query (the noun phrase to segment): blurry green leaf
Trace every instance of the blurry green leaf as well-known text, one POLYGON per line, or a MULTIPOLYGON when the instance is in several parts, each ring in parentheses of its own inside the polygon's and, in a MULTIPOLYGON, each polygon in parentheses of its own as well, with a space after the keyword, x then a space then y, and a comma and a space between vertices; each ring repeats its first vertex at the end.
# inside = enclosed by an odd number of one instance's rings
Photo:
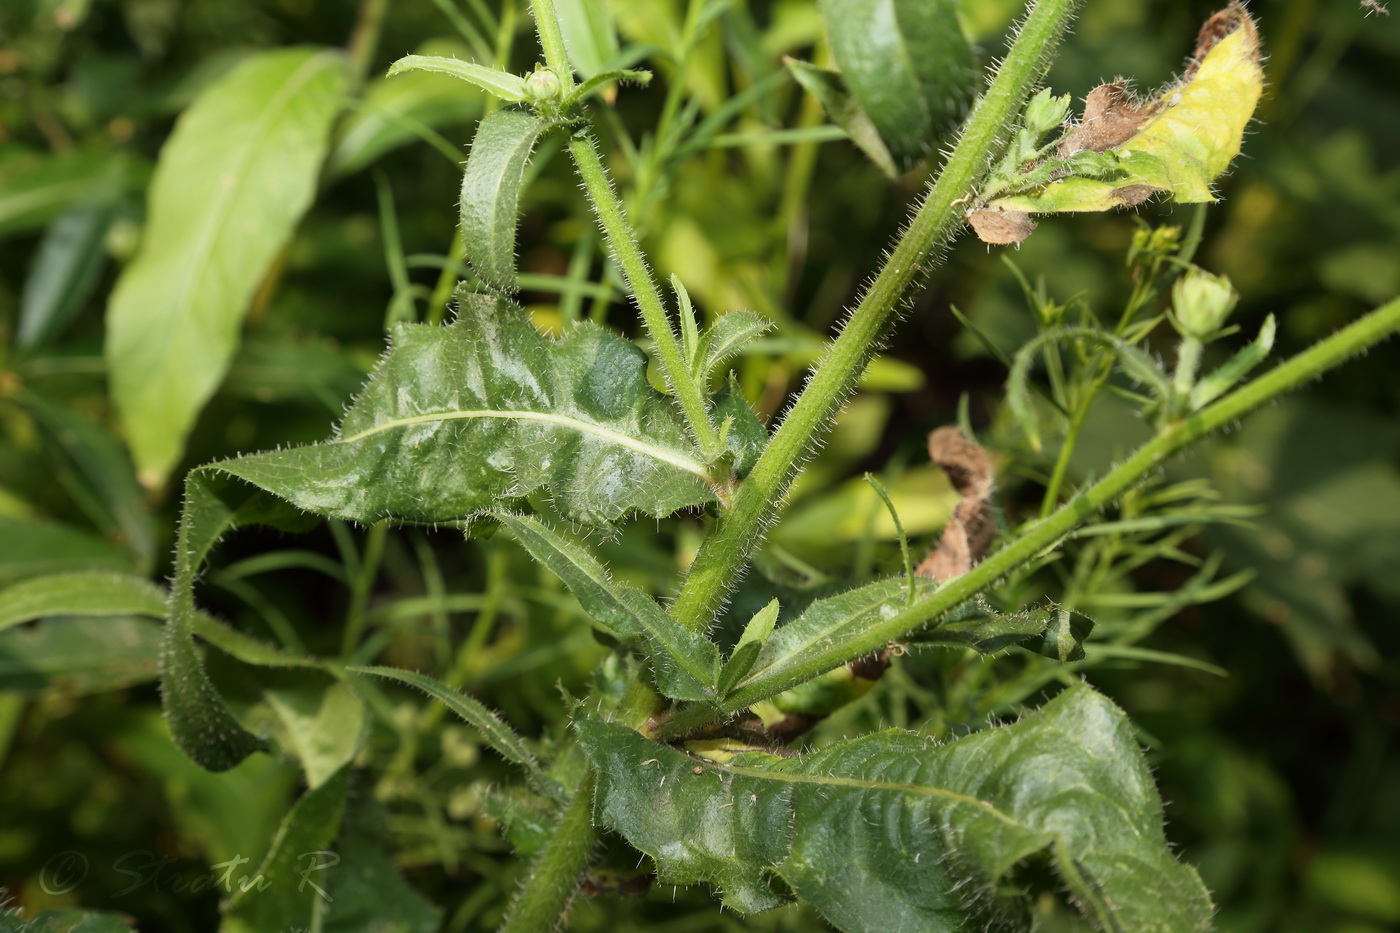
POLYGON ((870 117, 850 94, 840 75, 799 60, 790 59, 785 63, 795 79, 820 102, 831 120, 849 135, 852 142, 866 154, 887 177, 895 180, 900 173, 888 148, 870 117))
POLYGON ((448 75, 471 84, 501 100, 512 103, 521 102, 527 99, 524 80, 517 75, 496 68, 442 56, 408 55, 396 61, 389 69, 386 77, 393 77, 407 72, 424 71, 448 75))
MULTIPOLYGON (((220 933, 266 933, 273 930, 316 926, 314 916, 329 904, 327 884, 342 859, 331 847, 339 830, 346 806, 347 770, 343 769, 318 787, 305 793, 287 814, 267 854, 255 869, 251 865, 227 867, 232 883, 232 896, 226 901, 220 933), (238 879, 248 878, 246 886, 238 879)), ((217 872, 226 866, 215 866, 217 872)))
POLYGON ((74 695, 118 689, 155 679, 161 643, 161 625, 149 619, 122 615, 103 617, 48 617, 29 627, 0 632, 0 691, 10 690, 31 693, 51 691, 74 695))
POLYGON ((165 616, 166 595, 162 590, 143 577, 109 572, 73 572, 29 579, 0 590, 0 630, 34 619, 57 615, 107 616, 114 615, 144 615, 159 619, 165 616))
POLYGON ((6 914, 0 915, 0 929, 8 933, 12 930, 16 933, 132 933, 131 919, 122 914, 102 911, 74 910, 43 910, 31 917, 19 921, 16 927, 7 926, 10 908, 0 905, 0 909, 6 910, 6 914))
POLYGON ((378 666, 350 667, 349 672, 377 676, 395 680, 416 688, 439 700, 461 719, 474 727, 488 744, 506 759, 523 767, 539 788, 549 787, 553 782, 545 775, 538 762, 519 735, 497 715, 478 701, 434 679, 421 674, 395 668, 378 666))
POLYGON ((502 833, 518 855, 527 857, 535 854, 553 837, 560 816, 558 808, 547 804, 544 799, 519 787, 492 787, 482 796, 483 811, 500 825, 502 833))
POLYGON ((847 87, 874 124, 897 165, 906 169, 923 160, 936 144, 939 134, 960 117, 972 97, 973 77, 971 50, 958 22, 956 0, 821 0, 830 45, 847 87))
POLYGON ((1209 929, 1213 905, 1194 870, 1177 862, 1163 837, 1161 805, 1126 716, 1086 686, 1074 686, 1022 720, 937 746, 918 734, 889 731, 840 742, 790 759, 754 754, 696 767, 696 759, 620 726, 588 719, 576 723, 581 742, 598 773, 595 816, 654 859, 661 884, 713 883, 719 887, 727 905, 746 913, 775 905, 783 899, 763 877, 768 870, 844 931, 958 931, 981 928, 994 916, 1011 927, 1030 928, 1028 909, 1036 894, 1013 881, 1018 864, 1047 862, 1072 904, 1098 929, 1171 932, 1209 929))
POLYGON ((143 485, 160 486, 175 468, 194 420, 222 379, 238 343, 241 322, 256 289, 312 199, 334 119, 339 110, 343 67, 338 55, 310 48, 260 53, 208 88, 182 117, 163 149, 150 194, 149 220, 138 255, 119 280, 108 307, 107 355, 113 394, 143 485))
POLYGON ((425 523, 464 520, 483 510, 513 506, 534 492, 548 490, 556 507, 568 518, 596 525, 636 511, 660 516, 713 499, 706 473, 671 402, 645 383, 645 358, 635 345, 589 324, 575 327, 555 342, 541 336, 518 307, 486 296, 462 293, 457 319, 451 326, 397 325, 389 351, 343 421, 336 439, 316 445, 248 456, 199 468, 241 478, 316 514, 370 523, 386 518, 425 523))
POLYGON ((122 191, 143 182, 144 171, 135 170, 137 164, 128 155, 108 149, 81 149, 61 154, 26 152, 16 145, 0 148, 0 237, 41 227, 61 216, 76 204, 86 202, 94 203, 113 200, 122 191))
POLYGON ((584 548, 561 537, 537 519, 497 512, 494 517, 540 562, 558 576, 573 593, 590 617, 618 636, 642 640, 650 654, 661 693, 679 700, 715 700, 715 685, 719 670, 719 656, 716 644, 680 626, 650 596, 638 589, 611 581, 606 568, 584 548))
POLYGON ((477 276, 490 287, 503 293, 516 291, 516 266, 515 247, 520 198, 526 165, 545 124, 530 112, 505 109, 490 114, 480 122, 467 159, 460 196, 460 223, 468 263, 477 276))
MULTIPOLYGON (((393 77, 381 77, 370 80, 361 99, 339 128, 336 142, 328 160, 328 172, 338 177, 355 174, 393 149, 422 138, 426 132, 449 126, 468 125, 480 117, 483 102, 478 95, 465 93, 457 80, 439 73, 419 71, 400 73, 393 77)), ((420 50, 425 54, 440 54, 452 49, 466 49, 462 44, 434 39, 420 50)))
POLYGON ((259 671, 264 698, 284 726, 290 747, 302 764, 309 788, 319 787, 353 759, 361 746, 366 717, 363 701, 342 681, 321 671, 288 669, 259 671))
POLYGON ((0 517, 0 584, 22 579, 70 571, 100 569, 129 572, 132 568, 131 557, 102 539, 66 525, 29 519, 0 517))
POLYGON ((115 200, 95 200, 76 203, 51 223, 39 245, 24 285, 16 336, 17 347, 30 349, 47 344, 65 329, 89 298, 107 261, 104 237, 117 212, 115 200))
POLYGON ((610 3, 595 0, 556 0, 555 7, 570 62, 580 76, 586 78, 601 72, 616 59, 619 50, 617 34, 610 3))
POLYGON ((367 792, 350 795, 340 833, 332 847, 339 861, 321 874, 329 910, 321 929, 327 933, 434 933, 442 929, 442 911, 407 883, 390 852, 391 834, 388 817, 383 807, 367 792))
POLYGON ((135 475, 128 453, 106 429, 32 392, 24 392, 18 398, 52 442, 63 470, 72 467, 80 501, 94 523, 111 538, 125 544, 141 569, 149 569, 155 559, 155 532, 153 519, 135 475))

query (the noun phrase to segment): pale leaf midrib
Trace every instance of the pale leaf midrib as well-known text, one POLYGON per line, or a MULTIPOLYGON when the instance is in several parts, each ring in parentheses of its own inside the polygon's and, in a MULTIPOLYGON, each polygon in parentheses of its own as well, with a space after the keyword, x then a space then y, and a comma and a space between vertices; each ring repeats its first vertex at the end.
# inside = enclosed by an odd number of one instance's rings
POLYGON ((552 424, 584 434, 589 434, 693 474, 706 482, 710 481, 710 475, 704 464, 670 450, 653 445, 594 423, 554 413, 504 409, 480 409, 476 410, 454 410, 394 419, 378 423, 355 434, 338 438, 330 443, 345 444, 354 443, 375 435, 404 427, 441 421, 479 419, 534 421, 552 424))

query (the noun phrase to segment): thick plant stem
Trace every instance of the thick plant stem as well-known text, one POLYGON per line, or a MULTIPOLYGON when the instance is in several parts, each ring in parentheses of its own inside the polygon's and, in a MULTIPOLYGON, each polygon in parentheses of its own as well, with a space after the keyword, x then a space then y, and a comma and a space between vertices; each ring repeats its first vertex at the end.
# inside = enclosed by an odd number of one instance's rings
POLYGON ((623 207, 612 187, 593 140, 588 134, 580 133, 573 136, 569 143, 570 152, 611 247, 633 292, 667 382, 681 407, 695 440, 706 457, 713 458, 720 454, 718 437, 711 420, 704 395, 690 374, 661 296, 645 260, 623 207))
POLYGON ((593 776, 590 770, 582 781, 545 847, 536 860, 524 884, 517 893, 500 933, 547 933, 557 928, 575 892, 581 875, 595 846, 597 835, 591 819, 592 807, 593 776))
POLYGON ((1043 76, 1052 55, 1080 0, 1036 0, 989 89, 978 101, 953 152, 905 232, 737 494, 730 510, 706 539, 672 610, 678 621, 697 632, 708 627, 764 530, 776 513, 799 464, 814 450, 881 341, 886 337, 900 307, 920 281, 937 250, 948 241, 963 221, 960 205, 971 193, 1003 146, 1028 97, 1043 76))
MULTIPOLYGON (((1308 382, 1400 331, 1400 300, 1396 298, 1209 407, 1167 425, 1113 471, 967 573, 948 582, 934 594, 890 618, 877 621, 854 637, 830 642, 798 663, 742 684, 725 702, 726 711, 737 711, 903 638, 980 592, 1048 548, 1196 440, 1234 422, 1255 409, 1308 382)), ((712 710, 695 710, 679 714, 658 732, 664 736, 678 733, 716 718, 712 710)))
POLYGON ((554 5, 554 0, 531 0, 531 9, 547 66, 555 73, 561 82, 562 96, 567 96, 574 84, 572 67, 569 62, 560 24, 554 5))

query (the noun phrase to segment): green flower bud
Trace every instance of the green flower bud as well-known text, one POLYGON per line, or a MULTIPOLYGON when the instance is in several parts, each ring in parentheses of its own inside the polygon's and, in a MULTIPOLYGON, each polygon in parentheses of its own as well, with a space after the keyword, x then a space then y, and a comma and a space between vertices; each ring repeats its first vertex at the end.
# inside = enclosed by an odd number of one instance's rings
POLYGON ((1215 276, 1193 267, 1174 284, 1173 291, 1174 324, 1184 336, 1205 340, 1221 328, 1239 299, 1227 277, 1215 276))
POLYGON ((1067 120, 1071 98, 1068 94, 1058 98, 1052 96, 1048 88, 1043 89, 1031 98, 1026 107, 1024 125, 1036 138, 1059 127, 1067 120))
POLYGON ((562 91, 562 87, 559 77, 549 68, 537 68, 533 73, 525 78, 525 90, 530 99, 537 102, 554 101, 560 98, 562 91))

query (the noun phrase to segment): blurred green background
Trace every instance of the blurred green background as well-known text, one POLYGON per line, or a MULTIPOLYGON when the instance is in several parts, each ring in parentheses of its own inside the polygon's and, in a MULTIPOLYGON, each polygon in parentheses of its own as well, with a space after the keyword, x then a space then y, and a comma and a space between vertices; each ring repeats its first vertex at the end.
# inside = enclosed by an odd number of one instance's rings
MULTIPOLYGON (((1168 806, 1168 835, 1216 894, 1222 931, 1384 931, 1400 925, 1400 388, 1390 343, 1170 465, 1171 479, 1208 478, 1226 503, 1262 506, 1250 525, 1215 524, 1185 548, 1253 578, 1226 598, 1175 613, 1147 644, 1223 667, 1228 677, 1176 665, 1102 665, 1086 676, 1125 707, 1141 730, 1168 806)), ((177 115, 205 87, 256 50, 304 44, 345 48, 370 3, 292 0, 7 0, 0 12, 0 586, 57 569, 104 567, 167 575, 179 486, 141 489, 127 460, 107 394, 102 351, 106 297, 141 236, 145 185, 177 115)), ((928 173, 889 182, 847 141, 772 145, 768 130, 824 123, 820 107, 784 76, 782 55, 825 62, 820 14, 808 0, 720 2, 681 83, 668 80, 683 5, 669 0, 611 0, 625 55, 659 73, 649 89, 623 88, 601 118, 617 178, 659 275, 679 274, 704 312, 756 309, 779 326, 738 364, 744 390, 766 417, 776 414, 897 231, 928 173), (680 109, 673 138, 650 135, 670 100, 680 109)), ((399 55, 427 50, 528 70, 538 57, 523 6, 462 0, 391 0, 334 140, 314 204, 255 300, 231 372, 195 427, 183 465, 324 437, 382 349, 385 320, 429 317, 449 286, 460 160, 485 100, 440 75, 378 78, 399 55)), ((225 777, 203 774, 171 745, 158 715, 153 622, 71 618, 0 632, 0 887, 23 909, 80 906, 123 911, 151 932, 213 929, 217 892, 179 889, 217 861, 263 851, 297 784, 295 764, 257 756, 225 777), (92 870, 58 895, 44 867, 64 851, 82 852, 92 870)), ((1266 55, 1266 98, 1208 221, 1197 263, 1230 277, 1243 298, 1235 320, 1251 335, 1271 312, 1281 324, 1276 355, 1291 355, 1400 290, 1400 17, 1369 16, 1351 0, 1256 0, 1266 55)), ((1188 223, 1187 209, 1145 204, 1136 214, 1048 218, 1018 252, 961 239, 916 302, 797 492, 766 559, 843 576, 891 556, 890 535, 869 530, 870 495, 849 482, 865 470, 893 475, 904 520, 925 544, 947 516, 948 496, 919 453, 928 430, 958 419, 959 404, 1002 462, 1001 507, 1021 519, 1039 502, 1038 474, 1000 410, 1005 369, 985 344, 1010 352, 1036 333, 1013 265, 1057 300, 1112 309, 1130 287, 1124 256, 1137 223, 1188 223)), ((466 685, 527 734, 561 734, 564 711, 556 686, 580 696, 601 654, 551 580, 508 547, 412 530, 365 534, 332 524, 299 539, 246 531, 227 543, 199 595, 203 605, 264 638, 290 628, 313 650, 334 650, 345 613, 369 610, 386 656, 405 667, 443 667, 468 643, 466 685)), ((455 930, 492 929, 518 876, 486 797, 504 772, 462 727, 436 726, 404 761, 386 726, 369 743, 398 865, 455 930)), ((563 157, 548 143, 535 158, 521 222, 522 297, 542 329, 587 316, 634 335, 638 328, 563 157)), ((1089 0, 1048 82, 1076 96, 1118 74, 1155 88, 1178 71, 1213 3, 1089 0)), ((578 929, 719 929, 727 925, 696 891, 638 901, 585 897, 574 913, 578 929)), ((695 546, 698 518, 635 526, 604 549, 621 574, 660 590, 695 546)), ((1096 409, 1075 458, 1075 480, 1101 474, 1147 431, 1110 397, 1096 409)), ((1020 5, 1006 0, 964 0, 964 27, 991 59, 1020 5)), ((1133 575, 1142 591, 1175 590, 1189 580, 1179 563, 1151 562, 1133 575)), ((812 919, 785 909, 752 925, 800 929, 812 919)), ((386 719, 415 717, 418 701, 394 694, 386 719)))

